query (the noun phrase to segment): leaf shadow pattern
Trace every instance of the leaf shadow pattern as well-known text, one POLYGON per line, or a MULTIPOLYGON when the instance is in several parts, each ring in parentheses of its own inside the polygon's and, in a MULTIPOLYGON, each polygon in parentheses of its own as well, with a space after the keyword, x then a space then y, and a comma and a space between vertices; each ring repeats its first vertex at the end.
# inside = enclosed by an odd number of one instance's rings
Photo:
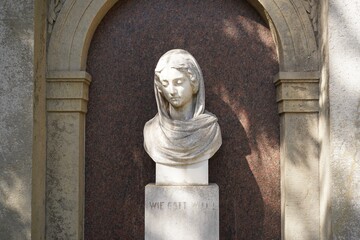
POLYGON ((221 109, 217 114, 222 131, 223 143, 222 147, 210 161, 209 165, 210 171, 210 182, 214 182, 219 185, 220 193, 220 228, 222 239, 263 239, 264 205, 259 187, 247 161, 246 156, 252 152, 244 129, 237 117, 233 112, 230 107, 219 98, 212 98, 213 105, 214 109, 221 109))
POLYGON ((21 187, 22 183, 21 179, 16 175, 15 171, 11 171, 7 170, 9 171, 4 171, 0 177, 0 237, 6 239, 10 240, 25 239, 29 239, 30 235, 30 228, 31 222, 24 217, 25 212, 22 212, 22 208, 20 192, 21 187))

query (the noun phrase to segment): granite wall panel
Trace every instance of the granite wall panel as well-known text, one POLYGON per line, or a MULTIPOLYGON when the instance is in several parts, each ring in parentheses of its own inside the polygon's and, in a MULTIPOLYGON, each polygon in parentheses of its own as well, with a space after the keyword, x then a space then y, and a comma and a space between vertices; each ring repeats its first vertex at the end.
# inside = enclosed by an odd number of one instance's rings
POLYGON ((210 174, 210 182, 218 183, 220 190, 220 231, 221 239, 280 239, 280 219, 279 120, 275 95, 275 87, 272 81, 273 77, 278 71, 278 64, 275 45, 268 27, 254 9, 245 1, 222 1, 218 0, 200 1, 178 1, 172 0, 150 1, 141 0, 137 1, 119 1, 108 13, 100 24, 93 38, 89 51, 87 71, 94 77, 90 86, 89 107, 86 120, 86 150, 85 239, 142 239, 144 232, 144 185, 155 181, 155 165, 143 148, 143 125, 157 113, 153 87, 153 71, 160 56, 171 48, 182 48, 188 50, 198 60, 204 75, 206 90, 206 109, 218 116, 223 136, 223 146, 209 162, 210 174))

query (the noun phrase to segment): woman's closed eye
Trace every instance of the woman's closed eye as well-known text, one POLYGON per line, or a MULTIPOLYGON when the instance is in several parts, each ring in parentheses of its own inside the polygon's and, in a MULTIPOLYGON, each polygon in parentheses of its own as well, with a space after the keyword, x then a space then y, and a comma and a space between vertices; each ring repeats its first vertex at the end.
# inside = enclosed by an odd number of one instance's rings
POLYGON ((183 79, 176 79, 175 81, 175 85, 181 85, 183 83, 183 79))
POLYGON ((161 82, 163 87, 167 87, 169 85, 168 81, 165 80, 161 82))

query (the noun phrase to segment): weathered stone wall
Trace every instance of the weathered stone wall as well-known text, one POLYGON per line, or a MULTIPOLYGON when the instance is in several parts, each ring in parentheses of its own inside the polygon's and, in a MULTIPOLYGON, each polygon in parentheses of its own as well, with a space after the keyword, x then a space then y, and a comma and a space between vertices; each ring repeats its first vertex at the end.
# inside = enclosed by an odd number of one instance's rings
POLYGON ((1 0, 0 5, 0 116, 0 239, 30 239, 31 231, 31 179, 33 115, 33 24, 34 13, 33 0, 21 0, 16 1, 10 0, 1 0))
POLYGON ((329 0, 329 49, 330 89, 329 93, 330 99, 330 128, 331 150, 332 194, 332 223, 333 239, 360 239, 360 229, 359 225, 360 219, 360 70, 360 33, 359 29, 360 23, 360 16, 358 13, 360 6, 360 0, 346 1, 329 0))

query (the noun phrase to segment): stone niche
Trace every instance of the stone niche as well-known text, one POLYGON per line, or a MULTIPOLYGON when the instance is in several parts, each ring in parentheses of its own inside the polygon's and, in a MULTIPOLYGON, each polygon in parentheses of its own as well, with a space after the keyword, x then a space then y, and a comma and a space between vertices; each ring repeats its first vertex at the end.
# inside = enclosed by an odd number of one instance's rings
POLYGON ((218 183, 220 192, 220 239, 280 239, 281 226, 280 189, 279 118, 273 81, 273 77, 279 70, 275 44, 269 29, 258 13, 245 1, 157 1, 155 5, 152 1, 120 1, 113 6, 100 23, 93 37, 89 50, 86 70, 92 77, 89 93, 88 111, 86 117, 86 141, 85 164, 86 168, 85 207, 85 239, 142 239, 144 235, 144 188, 147 183, 155 182, 155 165, 143 149, 143 124, 157 113, 153 88, 153 72, 156 62, 163 53, 174 48, 186 49, 198 60, 203 72, 206 89, 206 108, 217 115, 223 136, 223 146, 209 162, 209 182, 218 183))

